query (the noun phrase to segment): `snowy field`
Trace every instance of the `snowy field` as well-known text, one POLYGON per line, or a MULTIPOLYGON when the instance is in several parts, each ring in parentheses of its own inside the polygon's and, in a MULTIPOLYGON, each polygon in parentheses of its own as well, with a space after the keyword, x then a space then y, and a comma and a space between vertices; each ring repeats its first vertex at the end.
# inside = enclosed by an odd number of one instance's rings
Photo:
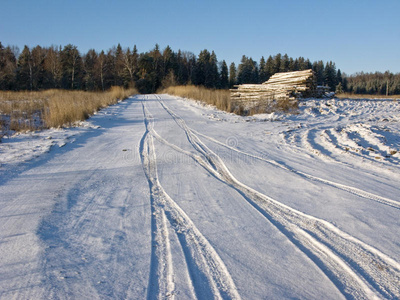
POLYGON ((168 95, 140 95, 103 110, 77 128, 52 130, 3 138, 0 146, 0 299, 294 299, 400 299, 400 106, 398 102, 387 100, 306 100, 300 103, 299 115, 276 114, 241 117, 168 95))

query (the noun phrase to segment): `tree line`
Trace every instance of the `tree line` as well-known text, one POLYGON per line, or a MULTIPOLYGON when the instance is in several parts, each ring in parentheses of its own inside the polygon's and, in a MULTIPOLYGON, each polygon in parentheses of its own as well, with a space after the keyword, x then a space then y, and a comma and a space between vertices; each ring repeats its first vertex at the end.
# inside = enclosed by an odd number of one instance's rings
POLYGON ((400 95, 400 73, 394 74, 388 71, 383 73, 379 72, 371 73, 357 73, 354 75, 346 77, 344 83, 346 91, 357 94, 386 95, 400 95))
MULTIPOLYGON (((59 46, 42 47, 38 46, 31 48, 25 45, 22 51, 13 46, 4 47, 0 41, 0 90, 12 90, 73 89, 93 91, 98 90, 107 90, 112 86, 135 87, 142 93, 154 93, 160 88, 172 85, 183 85, 190 84, 218 89, 226 89, 238 84, 266 82, 274 73, 310 69, 315 71, 318 85, 328 85, 334 92, 337 88, 357 93, 374 91, 378 94, 382 92, 381 86, 371 89, 372 83, 367 86, 366 81, 372 81, 367 74, 345 77, 332 61, 325 63, 321 60, 313 62, 303 57, 293 58, 279 53, 266 59, 262 57, 258 62, 244 55, 237 67, 234 62, 228 66, 225 60, 218 61, 215 52, 204 49, 197 55, 187 51, 174 51, 168 46, 162 51, 157 43, 151 51, 139 53, 136 46, 124 48, 119 44, 106 51, 98 52, 92 48, 86 53, 81 53, 76 46, 69 44, 63 47, 59 46), (361 86, 365 82, 365 88, 353 88, 361 86)), ((391 82, 398 81, 398 75, 392 75, 391 82)), ((390 84, 391 88, 396 91, 395 84, 390 84)))

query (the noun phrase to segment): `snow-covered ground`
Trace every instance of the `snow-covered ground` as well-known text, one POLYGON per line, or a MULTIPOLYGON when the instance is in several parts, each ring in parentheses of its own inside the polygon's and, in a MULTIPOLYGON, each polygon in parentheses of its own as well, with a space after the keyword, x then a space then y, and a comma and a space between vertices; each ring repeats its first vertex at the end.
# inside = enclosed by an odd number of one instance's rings
POLYGON ((193 299, 343 299, 400 298, 400 107, 398 102, 386 100, 304 100, 297 115, 276 114, 241 117, 168 95, 140 95, 103 110, 80 127, 31 133, 3 139, 0 148, 0 299, 193 299))

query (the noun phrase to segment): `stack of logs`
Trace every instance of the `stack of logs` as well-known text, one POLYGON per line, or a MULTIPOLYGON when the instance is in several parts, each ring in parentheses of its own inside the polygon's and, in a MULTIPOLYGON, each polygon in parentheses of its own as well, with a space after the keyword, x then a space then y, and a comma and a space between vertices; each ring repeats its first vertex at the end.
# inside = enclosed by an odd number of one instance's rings
POLYGON ((231 89, 231 99, 235 102, 250 107, 265 105, 273 101, 280 101, 284 100, 289 101, 296 101, 297 98, 314 96, 316 88, 316 79, 313 71, 310 69, 308 70, 291 72, 277 73, 270 77, 270 79, 262 84, 249 84, 235 85, 236 89, 231 89))

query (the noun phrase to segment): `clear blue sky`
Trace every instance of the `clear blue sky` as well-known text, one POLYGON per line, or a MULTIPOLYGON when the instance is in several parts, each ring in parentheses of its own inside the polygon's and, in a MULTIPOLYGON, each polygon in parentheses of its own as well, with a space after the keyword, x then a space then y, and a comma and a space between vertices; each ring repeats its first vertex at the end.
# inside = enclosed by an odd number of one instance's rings
POLYGON ((163 50, 168 44, 175 52, 179 49, 194 52, 197 56, 202 49, 215 50, 218 60, 239 63, 243 53, 258 61, 262 55, 266 57, 280 53, 295 57, 302 56, 311 60, 335 61, 337 67, 348 74, 361 71, 369 72, 390 70, 395 73, 400 72, 400 0, 357 1, 353 0, 320 1, 314 0, 269 0, 265 1, 209 0, 147 0, 139 1, 117 0, 0 0, 0 40, 3 45, 15 45, 22 49, 25 44, 31 47, 38 45, 42 46, 74 44, 83 53, 89 49, 106 50, 119 43, 124 47, 131 47, 136 44, 140 52, 151 50, 157 42, 163 50))

